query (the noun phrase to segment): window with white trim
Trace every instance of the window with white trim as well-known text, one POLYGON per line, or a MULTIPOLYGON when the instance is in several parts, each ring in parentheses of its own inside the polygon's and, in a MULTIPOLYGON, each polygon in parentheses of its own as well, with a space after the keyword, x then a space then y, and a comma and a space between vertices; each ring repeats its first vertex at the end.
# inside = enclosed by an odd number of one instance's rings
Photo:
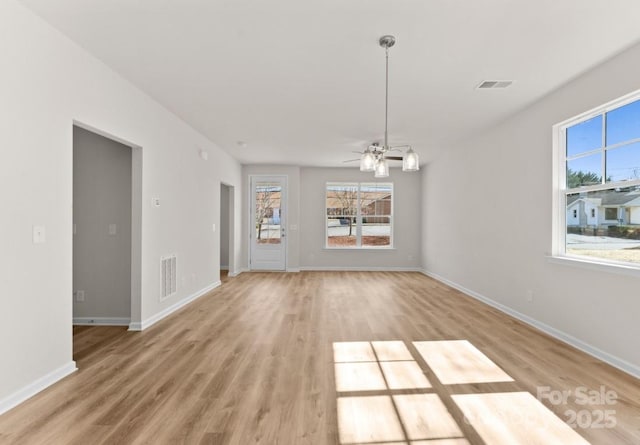
POLYGON ((558 204, 555 231, 554 254, 615 264, 620 263, 640 267, 640 91, 626 97, 610 103, 588 113, 554 126, 557 169, 558 204))
POLYGON ((328 182, 326 186, 326 225, 325 244, 327 248, 391 248, 393 244, 392 236, 393 230, 393 183, 370 183, 328 182))

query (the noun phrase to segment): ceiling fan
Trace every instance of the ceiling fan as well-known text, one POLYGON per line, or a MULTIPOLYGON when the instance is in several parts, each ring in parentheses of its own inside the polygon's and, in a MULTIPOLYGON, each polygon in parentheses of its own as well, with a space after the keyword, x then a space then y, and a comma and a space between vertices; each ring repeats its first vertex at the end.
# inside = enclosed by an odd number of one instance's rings
MULTIPOLYGON (((408 145, 390 147, 386 150, 383 150, 383 148, 377 141, 367 146, 368 147, 363 151, 353 151, 353 153, 364 155, 370 153, 376 160, 380 157, 386 160, 400 161, 404 160, 402 156, 394 156, 386 155, 386 153, 393 151, 398 151, 402 148, 411 147, 408 145)), ((361 161, 361 158, 352 159, 343 161, 345 163, 361 161)))
POLYGON ((379 45, 385 49, 386 59, 385 71, 386 75, 385 82, 385 122, 384 143, 381 147, 377 142, 370 145, 362 152, 355 152, 361 154, 360 159, 349 160, 344 162, 360 161, 360 171, 374 171, 376 178, 389 177, 389 171, 388 160, 397 160, 403 162, 403 171, 419 171, 419 159, 418 155, 409 145, 389 146, 388 141, 388 93, 389 65, 388 58, 389 48, 395 45, 395 37, 390 35, 384 35, 379 40, 379 45), (404 148, 407 149, 403 156, 392 156, 387 153, 393 151, 400 151, 404 148))

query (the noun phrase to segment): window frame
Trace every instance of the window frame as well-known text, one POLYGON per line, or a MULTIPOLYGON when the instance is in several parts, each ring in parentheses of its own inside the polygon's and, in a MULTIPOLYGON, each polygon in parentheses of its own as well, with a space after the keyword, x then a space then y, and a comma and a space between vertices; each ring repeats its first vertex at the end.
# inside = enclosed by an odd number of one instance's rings
MULTIPOLYGON (((328 181, 325 183, 324 196, 324 225, 325 229, 324 240, 324 249, 333 250, 394 250, 394 200, 395 190, 393 182, 359 181, 328 181), (327 210, 328 189, 330 185, 336 185, 355 186, 357 190, 356 199, 356 213, 355 218, 356 246, 329 246, 328 222, 329 218, 327 210), (363 185, 381 185, 388 186, 391 191, 389 222, 390 229, 389 240, 389 244, 380 246, 370 245, 362 245, 362 239, 363 215, 361 211, 361 190, 363 185)), ((387 215, 378 215, 382 217, 387 217, 387 215)), ((341 215, 331 215, 335 217, 341 215)))
POLYGON ((606 159, 606 151, 640 142, 640 138, 633 139, 606 146, 606 113, 640 100, 640 89, 554 125, 552 129, 553 162, 552 173, 553 182, 552 187, 552 246, 551 259, 573 260, 577 263, 606 266, 607 270, 624 269, 640 272, 640 264, 567 253, 566 248, 567 220, 567 196, 574 193, 610 190, 618 188, 640 186, 640 179, 607 182, 606 159), (573 156, 567 156, 566 136, 568 128, 596 117, 602 115, 602 143, 600 148, 583 152, 573 156), (567 160, 588 156, 601 153, 601 168, 602 178, 599 184, 580 186, 569 189, 567 185, 567 160))
POLYGON ((604 212, 603 221, 611 222, 615 222, 618 221, 619 217, 619 211, 617 207, 613 207, 607 206, 605 207, 604 208, 604 212), (614 218, 610 218, 606 215, 612 211, 612 210, 615 211, 615 216, 614 218))

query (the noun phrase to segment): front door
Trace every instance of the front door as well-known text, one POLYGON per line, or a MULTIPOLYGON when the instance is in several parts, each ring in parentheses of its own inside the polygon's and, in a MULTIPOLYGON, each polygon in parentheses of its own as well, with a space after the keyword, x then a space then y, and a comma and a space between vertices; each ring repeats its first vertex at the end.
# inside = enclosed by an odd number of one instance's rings
POLYGON ((286 236, 285 232, 286 210, 286 176, 251 176, 251 202, 250 239, 251 243, 250 252, 250 270, 286 270, 286 236))

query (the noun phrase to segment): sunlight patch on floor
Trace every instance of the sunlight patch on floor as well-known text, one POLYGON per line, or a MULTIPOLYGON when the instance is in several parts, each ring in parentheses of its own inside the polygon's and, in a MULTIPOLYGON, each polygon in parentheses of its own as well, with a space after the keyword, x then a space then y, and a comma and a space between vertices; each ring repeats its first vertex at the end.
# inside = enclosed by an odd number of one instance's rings
POLYGON ((380 366, 383 372, 388 388, 392 390, 405 389, 416 389, 431 388, 431 384, 419 366, 415 361, 394 361, 390 362, 380 362, 380 366))
POLYGON ((463 434, 455 421, 437 394, 412 394, 410 395, 394 395, 393 400, 397 408, 402 423, 410 440, 454 438, 462 438, 463 434))
POLYGON ((353 362, 376 362, 376 357, 369 342, 333 342, 334 363, 353 362))
POLYGON ((467 421, 472 425, 484 441, 493 445, 508 445, 519 444, 542 445, 554 444, 571 445, 588 445, 589 443, 545 406, 531 394, 527 392, 471 394, 452 395, 453 399, 463 412, 467 421))
POLYGON ((414 359, 410 352, 403 341, 373 341, 371 343, 379 361, 409 361, 414 359))
POLYGON ((441 382, 434 387, 403 341, 337 342, 333 344, 339 435, 341 445, 469 445, 463 430, 473 429, 485 443, 493 445, 546 445, 550 444, 585 445, 589 443, 527 391, 492 393, 492 385, 482 383, 509 382, 515 381, 477 348, 465 340, 446 341, 417 341, 412 344, 434 375, 432 382, 441 382), (455 385, 474 384, 479 393, 457 394, 455 385), (448 408, 457 405, 456 416, 464 416, 464 424, 458 423, 448 408), (353 392, 369 392, 354 396, 353 392))
POLYGON ((413 342, 413 344, 443 385, 460 384, 502 382, 510 382, 514 380, 485 355, 469 342, 465 340, 456 340, 452 341, 427 341, 413 342))
POLYGON ((462 438, 456 438, 454 439, 442 439, 418 441, 414 441, 410 442, 410 445, 470 445, 466 439, 462 438))
POLYGON ((366 362, 362 363, 335 363, 336 390, 339 392, 362 391, 385 390, 387 387, 377 362, 366 362))
POLYGON ((339 433, 340 443, 344 444, 386 442, 402 442, 405 438, 402 428, 397 418, 393 404, 390 396, 371 396, 369 397, 340 397, 337 401, 339 433))

